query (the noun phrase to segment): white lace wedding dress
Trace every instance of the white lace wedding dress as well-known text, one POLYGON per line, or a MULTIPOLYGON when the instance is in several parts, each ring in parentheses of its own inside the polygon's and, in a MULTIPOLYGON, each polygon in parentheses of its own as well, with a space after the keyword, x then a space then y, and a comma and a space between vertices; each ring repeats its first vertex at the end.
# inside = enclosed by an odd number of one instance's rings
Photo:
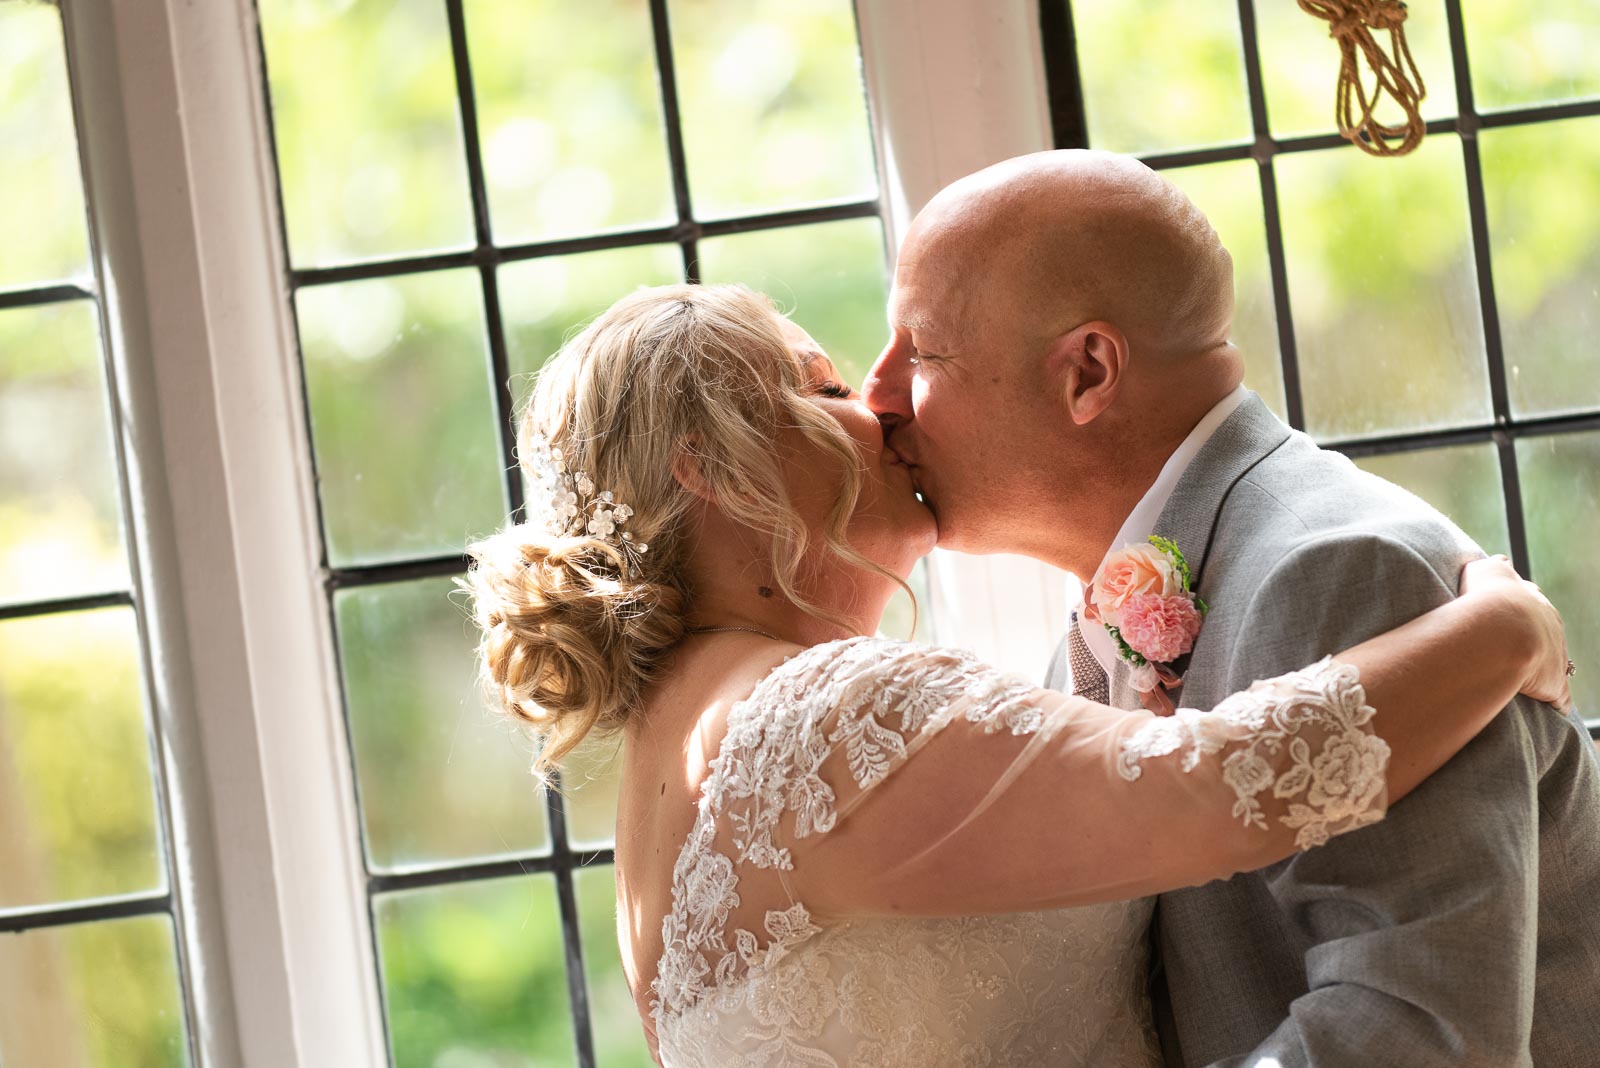
POLYGON ((1146 995, 1146 929, 1154 890, 1230 874, 1382 818, 1387 756, 1354 669, 1330 660, 1261 684, 1206 713, 1185 709, 1166 719, 1105 708, 1005 677, 959 652, 870 637, 812 647, 784 662, 729 713, 726 735, 702 786, 698 817, 677 861, 651 1015, 665 1066, 1159 1065, 1146 995))

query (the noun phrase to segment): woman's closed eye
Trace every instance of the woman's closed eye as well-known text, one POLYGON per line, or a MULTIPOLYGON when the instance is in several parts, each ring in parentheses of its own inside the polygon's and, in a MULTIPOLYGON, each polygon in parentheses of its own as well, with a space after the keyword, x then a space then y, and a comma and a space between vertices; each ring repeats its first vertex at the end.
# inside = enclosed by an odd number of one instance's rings
POLYGON ((850 386, 837 382, 824 382, 815 387, 818 394, 835 399, 849 399, 854 393, 850 386))

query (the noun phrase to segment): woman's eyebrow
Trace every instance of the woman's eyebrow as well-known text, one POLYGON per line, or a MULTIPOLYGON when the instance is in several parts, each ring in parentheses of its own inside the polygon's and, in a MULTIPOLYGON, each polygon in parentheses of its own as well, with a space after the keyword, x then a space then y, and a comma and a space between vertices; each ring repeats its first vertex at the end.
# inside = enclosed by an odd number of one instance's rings
POLYGON ((802 354, 803 366, 809 369, 813 363, 819 361, 826 366, 827 370, 834 375, 838 375, 837 369, 830 358, 819 349, 807 349, 802 354))

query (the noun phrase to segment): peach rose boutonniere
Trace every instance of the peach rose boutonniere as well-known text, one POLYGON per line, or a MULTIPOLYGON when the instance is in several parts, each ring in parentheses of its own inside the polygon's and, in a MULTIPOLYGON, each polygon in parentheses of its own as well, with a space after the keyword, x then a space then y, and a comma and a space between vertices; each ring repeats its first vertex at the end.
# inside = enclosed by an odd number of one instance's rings
POLYGON ((1147 708, 1161 715, 1172 714, 1173 702, 1165 690, 1177 685, 1182 678, 1170 668, 1174 661, 1191 651, 1209 606, 1191 589, 1192 575, 1183 554, 1172 540, 1152 535, 1146 544, 1133 544, 1113 553, 1105 560, 1086 592, 1084 618, 1101 623, 1118 646, 1120 658, 1133 667, 1131 683, 1147 708))

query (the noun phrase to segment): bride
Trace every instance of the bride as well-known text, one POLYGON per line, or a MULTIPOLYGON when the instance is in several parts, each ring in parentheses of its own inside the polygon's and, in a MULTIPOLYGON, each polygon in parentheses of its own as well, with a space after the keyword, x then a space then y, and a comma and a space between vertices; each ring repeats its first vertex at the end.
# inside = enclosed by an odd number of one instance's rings
POLYGON ((1500 559, 1468 566, 1459 599, 1373 640, 1231 697, 1216 708, 1161 717, 1091 703, 1002 675, 962 651, 873 636, 887 601, 936 539, 935 523, 873 417, 814 342, 758 295, 737 286, 666 286, 625 297, 576 337, 546 366, 520 428, 519 453, 532 487, 527 520, 473 545, 470 574, 484 673, 503 704, 543 738, 536 771, 548 774, 592 730, 620 730, 625 738, 616 838, 618 932, 628 978, 653 1051, 662 1065, 1158 1065, 1145 990, 1147 895, 1252 870, 1371 822, 1460 748, 1518 692, 1567 705, 1564 636, 1556 611, 1500 559))

